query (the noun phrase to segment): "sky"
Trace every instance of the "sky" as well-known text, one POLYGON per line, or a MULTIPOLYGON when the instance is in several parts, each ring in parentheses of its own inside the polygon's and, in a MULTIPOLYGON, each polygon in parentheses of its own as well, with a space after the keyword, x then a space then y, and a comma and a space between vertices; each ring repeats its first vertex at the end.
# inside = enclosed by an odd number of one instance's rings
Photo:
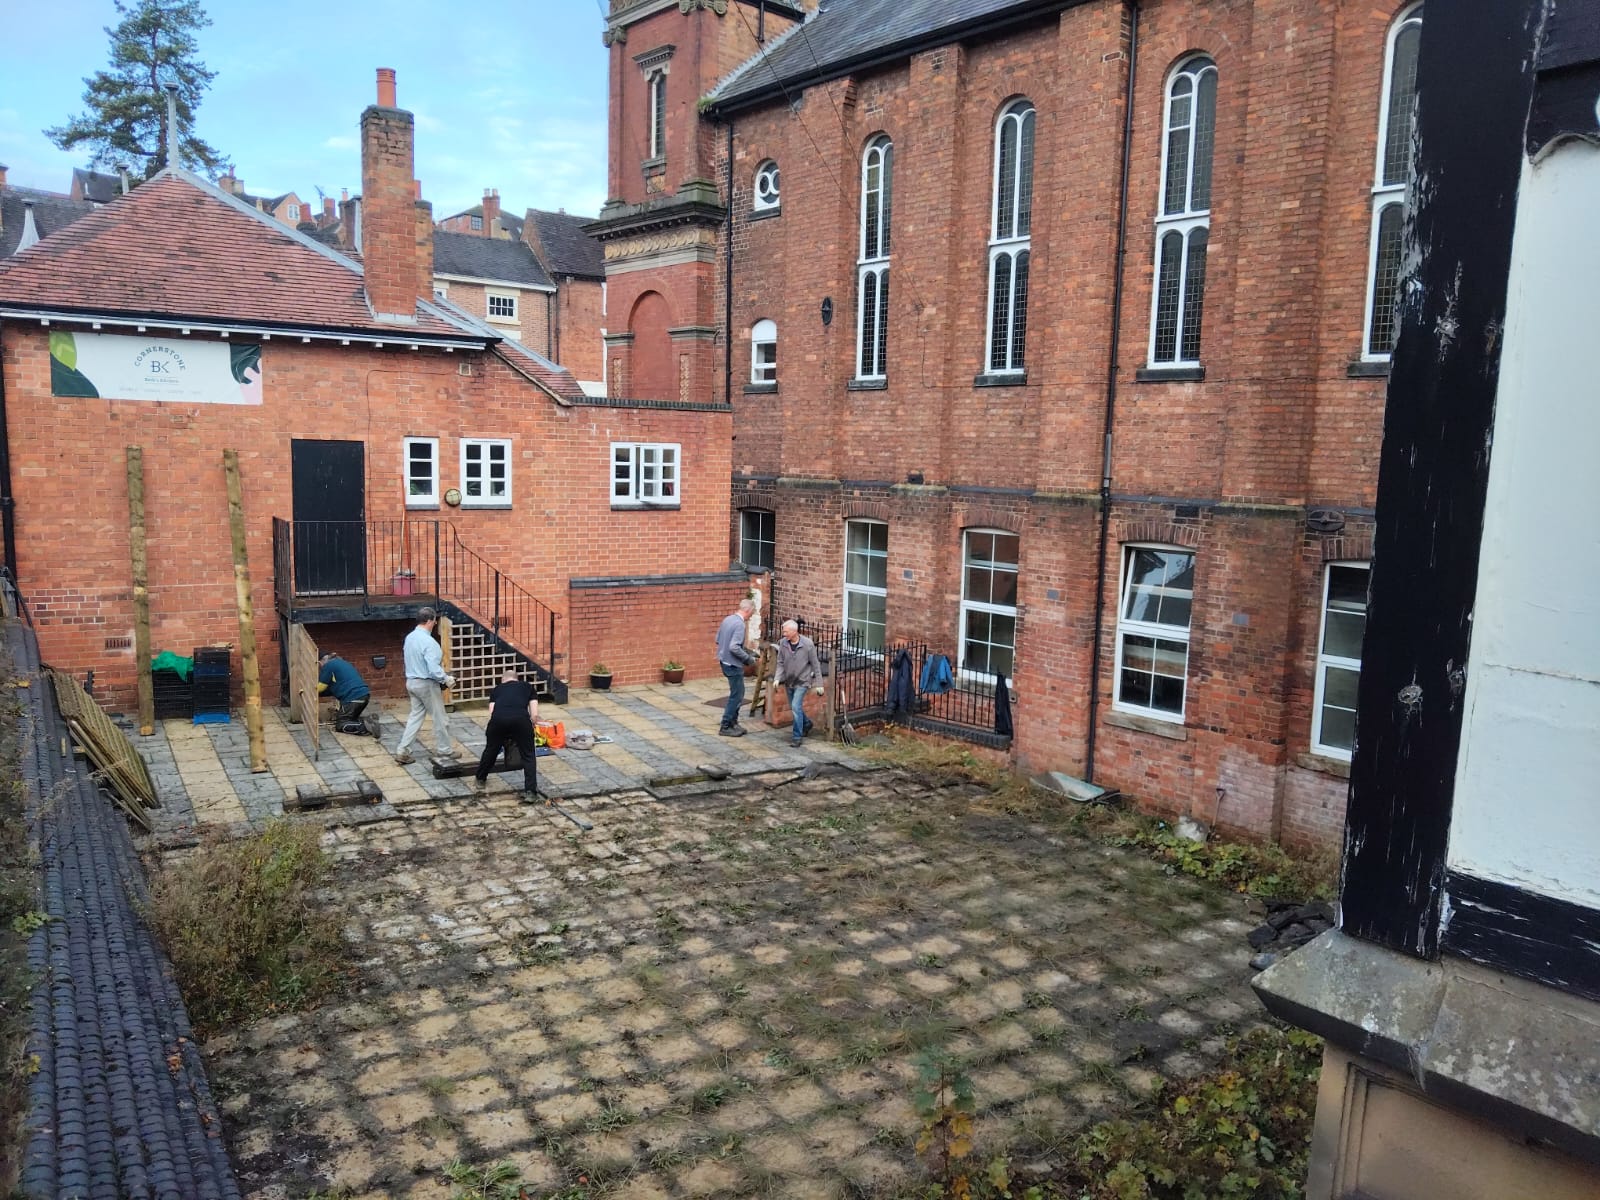
MULTIPOLYGON (((295 9, 294 1, 201 0, 213 24, 199 33, 200 59, 218 74, 198 111, 197 134, 229 158, 250 194, 272 196, 292 191, 315 205, 317 187, 337 199, 341 188, 360 191, 359 116, 375 98, 375 68, 395 67, 399 106, 416 114, 416 170, 437 220, 480 202, 485 188, 497 187, 505 210, 518 213, 530 207, 596 215, 606 192, 607 59, 599 0, 524 0, 482 5, 441 0, 315 0, 295 9)), ((110 41, 103 29, 119 21, 111 0, 0 0, 0 161, 8 165, 10 184, 66 191, 72 167, 86 165, 87 151, 63 153, 41 132, 82 111, 83 79, 108 65, 110 41)))

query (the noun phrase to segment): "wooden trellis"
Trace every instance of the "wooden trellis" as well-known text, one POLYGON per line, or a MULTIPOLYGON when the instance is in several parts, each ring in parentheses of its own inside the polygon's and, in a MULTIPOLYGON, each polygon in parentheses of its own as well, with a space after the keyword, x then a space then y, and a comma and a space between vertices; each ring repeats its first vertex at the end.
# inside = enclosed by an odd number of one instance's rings
POLYGON ((73 676, 63 671, 51 670, 50 674, 61 713, 95 771, 130 818, 146 831, 152 829, 152 822, 144 810, 159 806, 157 794, 144 762, 128 736, 111 721, 73 676))
POLYGON ((318 760, 320 751, 319 720, 320 707, 317 685, 320 668, 320 656, 318 648, 303 624, 291 624, 289 647, 290 703, 293 715, 299 719, 310 741, 313 760, 318 760))

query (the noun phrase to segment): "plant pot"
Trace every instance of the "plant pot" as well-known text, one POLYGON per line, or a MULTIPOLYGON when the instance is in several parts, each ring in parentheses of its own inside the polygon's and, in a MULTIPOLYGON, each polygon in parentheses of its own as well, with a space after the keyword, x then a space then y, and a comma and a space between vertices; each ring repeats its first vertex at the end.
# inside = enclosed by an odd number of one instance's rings
POLYGON ((685 673, 685 668, 681 668, 671 669, 663 668, 662 671, 663 682, 667 684, 683 684, 685 673))
POLYGON ((591 673, 589 678, 590 682, 590 686, 592 690, 609 690, 611 685, 612 675, 608 674, 599 674, 591 673))
POLYGON ((392 578, 392 594, 399 596, 409 596, 415 594, 415 576, 411 574, 399 573, 392 578))

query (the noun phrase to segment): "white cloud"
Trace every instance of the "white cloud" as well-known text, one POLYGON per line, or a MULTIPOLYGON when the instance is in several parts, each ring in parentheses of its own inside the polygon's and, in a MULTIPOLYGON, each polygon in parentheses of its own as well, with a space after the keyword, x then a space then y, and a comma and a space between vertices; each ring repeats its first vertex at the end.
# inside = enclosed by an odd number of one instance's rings
POLYGON ((357 149, 359 145, 358 139, 350 136, 337 135, 326 138, 322 144, 325 149, 344 151, 357 149))

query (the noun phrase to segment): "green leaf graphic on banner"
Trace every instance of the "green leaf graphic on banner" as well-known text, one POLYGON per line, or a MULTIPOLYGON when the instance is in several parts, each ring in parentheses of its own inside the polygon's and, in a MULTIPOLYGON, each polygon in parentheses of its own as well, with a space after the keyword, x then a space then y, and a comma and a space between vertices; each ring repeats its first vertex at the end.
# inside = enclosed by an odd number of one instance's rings
POLYGON ((77 350, 73 334, 65 331, 51 331, 50 340, 51 394, 58 397, 99 398, 99 392, 91 381, 76 369, 77 350))
POLYGON ((62 331, 51 331, 49 338, 50 353, 53 358, 69 369, 75 369, 77 360, 74 335, 70 332, 62 331))

